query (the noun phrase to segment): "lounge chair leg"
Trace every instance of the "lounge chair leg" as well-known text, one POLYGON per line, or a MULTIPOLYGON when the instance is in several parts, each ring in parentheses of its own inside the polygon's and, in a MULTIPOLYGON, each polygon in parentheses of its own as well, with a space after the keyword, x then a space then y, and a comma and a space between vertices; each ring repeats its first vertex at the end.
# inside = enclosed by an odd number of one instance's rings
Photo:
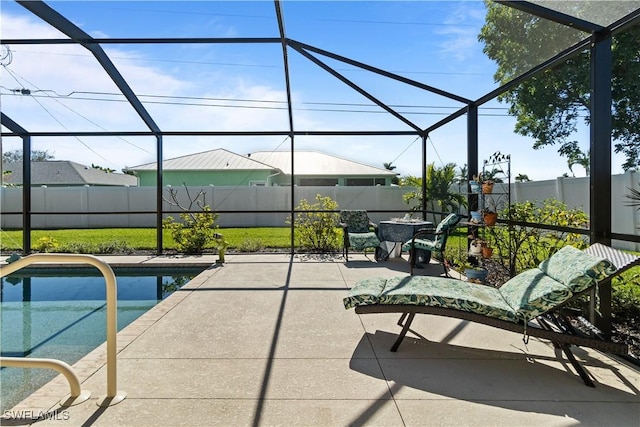
POLYGON ((405 313, 407 312, 403 313, 402 314, 397 323, 397 325, 402 327, 404 326, 404 322, 409 313, 405 313))
POLYGON ((569 361, 583 381, 585 385, 591 387, 595 387, 595 385, 584 368, 576 359, 571 350, 567 344, 563 345, 560 345, 560 347, 569 361))
POLYGON ((393 345, 390 350, 392 352, 396 352, 400 344, 403 340, 409 330, 411 324, 415 316, 415 313, 405 313, 402 315, 408 314, 408 316, 400 333, 397 339, 393 345))

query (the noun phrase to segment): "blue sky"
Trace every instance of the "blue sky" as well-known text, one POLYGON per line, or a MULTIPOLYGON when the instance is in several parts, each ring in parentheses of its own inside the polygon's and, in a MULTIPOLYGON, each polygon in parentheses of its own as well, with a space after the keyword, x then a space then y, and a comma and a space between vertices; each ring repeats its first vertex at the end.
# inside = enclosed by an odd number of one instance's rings
MULTIPOLYGON (((432 1, 318 2, 285 0, 282 4, 287 37, 389 71, 472 100, 497 87, 492 78, 496 65, 483 54, 477 36, 484 21, 485 7, 481 1, 432 1)), ((103 47, 162 130, 287 130, 286 95, 280 44, 113 45, 103 47)), ((85 48, 69 45, 11 46, 11 59, 2 61, 2 110, 27 130, 66 131, 147 130, 142 121, 118 94, 118 90, 85 48), (15 89, 29 88, 31 95, 16 94, 15 89)), ((61 2, 46 2, 93 37, 279 37, 273 1, 123 2, 61 2)), ((408 126, 387 113, 292 49, 288 51, 296 130, 410 130, 408 126)), ((514 119, 507 115, 505 106, 494 101, 482 107, 479 125, 481 160, 496 151, 511 154, 513 175, 526 174, 533 179, 552 179, 569 171, 566 160, 558 156, 554 147, 532 150, 533 141, 513 133, 514 119)), ((462 106, 459 102, 396 82, 318 55, 322 61, 424 129, 462 106)), ((392 161, 401 175, 420 175, 420 142, 414 137, 295 137, 295 149, 319 150, 379 167, 392 161)), ((155 160, 155 139, 146 137, 99 138, 66 138, 33 138, 33 147, 54 153, 55 158, 119 169, 155 160)), ((284 137, 201 137, 165 137, 164 158, 169 158, 223 147, 237 153, 290 148, 290 141, 284 137)), ((466 160, 466 118, 461 118, 430 134, 427 154, 428 162, 465 164, 466 160)), ((2 38, 64 38, 17 3, 2 1, 2 38)), ((588 129, 584 128, 576 136, 584 149, 588 146, 588 129)), ((18 139, 4 138, 4 151, 20 147, 18 139)), ((614 172, 619 172, 622 159, 614 156, 614 172)), ((581 167, 574 167, 577 177, 585 174, 581 167)))

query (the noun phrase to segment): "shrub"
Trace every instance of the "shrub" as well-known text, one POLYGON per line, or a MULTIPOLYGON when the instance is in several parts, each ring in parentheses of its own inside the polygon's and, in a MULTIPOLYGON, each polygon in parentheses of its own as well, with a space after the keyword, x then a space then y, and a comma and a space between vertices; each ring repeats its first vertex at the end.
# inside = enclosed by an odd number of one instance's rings
MULTIPOLYGON (((295 230, 295 239, 297 245, 313 252, 329 252, 334 251, 340 248, 340 231, 336 227, 339 220, 339 214, 335 212, 338 208, 338 204, 328 196, 323 196, 319 194, 316 197, 316 203, 311 204, 303 198, 295 209, 302 212, 296 214, 294 222, 295 230)), ((291 219, 289 216, 286 223, 291 224, 291 219)))
POLYGON ((166 218, 163 222, 163 228, 170 230, 171 235, 176 243, 178 250, 190 254, 198 254, 203 252, 205 248, 210 247, 214 241, 214 236, 218 227, 215 222, 218 218, 218 214, 212 212, 208 205, 203 205, 202 212, 194 213, 180 213, 181 222, 177 222, 173 217, 166 218))
POLYGON ((72 242, 63 246, 62 251, 67 253, 88 254, 93 254, 97 253, 97 246, 91 243, 85 242, 72 242))
MULTIPOLYGON (((509 227, 487 227, 489 239, 497 252, 498 258, 504 262, 506 267, 511 267, 509 275, 513 276, 525 270, 535 267, 543 260, 548 258, 561 248, 567 245, 583 248, 587 246, 587 238, 584 234, 542 229, 523 225, 513 225, 509 227)), ((538 223, 547 225, 580 228, 585 228, 588 224, 588 217, 581 209, 570 209, 563 203, 555 199, 547 199, 542 202, 536 202, 532 201, 513 203, 510 210, 511 220, 524 223, 538 223)), ((506 207, 500 216, 508 219, 509 211, 506 207)))
POLYGON ((42 252, 55 252, 59 250, 60 244, 52 237, 42 237, 35 242, 32 246, 35 251, 42 252))
POLYGON ((264 250, 265 246, 262 240, 258 238, 248 238, 243 240, 237 249, 241 252, 258 252, 264 250))
POLYGON ((122 241, 111 241, 109 242, 99 243, 95 253, 100 254, 130 254, 134 252, 134 249, 129 246, 126 242, 122 241))

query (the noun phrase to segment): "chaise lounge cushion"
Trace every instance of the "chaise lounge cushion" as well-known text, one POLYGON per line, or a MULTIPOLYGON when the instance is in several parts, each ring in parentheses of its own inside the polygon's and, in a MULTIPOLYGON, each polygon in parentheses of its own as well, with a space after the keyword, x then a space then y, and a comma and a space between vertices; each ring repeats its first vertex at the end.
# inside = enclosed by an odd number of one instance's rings
POLYGON ((535 268, 523 272, 514 277, 502 285, 499 289, 500 293, 505 300, 518 314, 523 320, 529 320, 563 303, 572 297, 573 293, 568 287, 547 275, 541 269, 535 268))
POLYGON ((380 304, 389 305, 417 305, 447 308, 487 315, 491 317, 515 322, 518 318, 515 310, 504 299, 497 288, 485 286, 448 278, 424 276, 402 276, 388 279, 378 278, 364 280, 359 282, 350 290, 348 295, 343 301, 346 309, 362 305, 380 304))
POLYGON ((565 285, 574 293, 579 293, 593 285, 597 282, 609 276, 615 272, 616 268, 609 260, 595 256, 580 250, 572 246, 565 246, 558 251, 548 259, 540 263, 539 269, 547 275, 565 285))

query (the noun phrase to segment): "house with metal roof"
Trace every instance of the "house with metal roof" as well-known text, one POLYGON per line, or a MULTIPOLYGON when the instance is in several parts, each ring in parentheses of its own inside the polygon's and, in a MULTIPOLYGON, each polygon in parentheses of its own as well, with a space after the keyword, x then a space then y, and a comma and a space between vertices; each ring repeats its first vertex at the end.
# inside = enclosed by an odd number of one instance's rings
MULTIPOLYGON (((50 160, 46 161, 31 162, 31 186, 66 186, 137 186, 137 178, 131 175, 113 172, 102 169, 86 166, 72 161, 60 160, 50 160)), ((23 183, 23 166, 22 162, 2 163, 2 185, 8 185, 21 186, 23 183)))
MULTIPOLYGON (((315 151, 295 151, 292 164, 291 151, 262 151, 244 155, 240 155, 223 149, 214 150, 192 154, 163 161, 163 185, 182 185, 201 186, 205 185, 228 186, 291 186, 293 175, 293 184, 300 186, 388 186, 397 173, 389 170, 315 151)), ((138 176, 140 186, 156 186, 156 162, 127 168, 138 176)))

